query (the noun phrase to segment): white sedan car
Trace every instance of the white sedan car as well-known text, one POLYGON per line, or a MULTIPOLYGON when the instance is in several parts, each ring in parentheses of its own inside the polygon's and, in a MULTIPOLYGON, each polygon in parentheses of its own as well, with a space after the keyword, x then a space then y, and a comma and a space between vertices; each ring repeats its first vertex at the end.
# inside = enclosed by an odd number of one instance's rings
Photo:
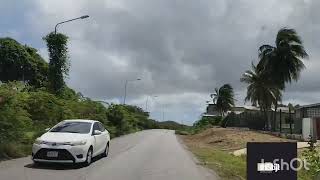
POLYGON ((69 163, 85 163, 86 165, 90 165, 93 157, 100 155, 107 156, 108 154, 110 142, 110 137, 109 133, 99 121, 89 120, 64 120, 56 125, 45 133, 40 137, 36 139, 33 145, 32 152, 32 159, 35 163, 42 162, 69 163))

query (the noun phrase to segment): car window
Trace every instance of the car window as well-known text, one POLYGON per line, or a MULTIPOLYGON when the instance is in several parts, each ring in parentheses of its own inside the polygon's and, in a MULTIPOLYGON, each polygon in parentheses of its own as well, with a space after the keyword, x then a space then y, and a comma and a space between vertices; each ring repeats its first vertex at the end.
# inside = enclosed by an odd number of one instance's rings
POLYGON ((96 122, 95 124, 94 122, 93 131, 97 130, 101 131, 98 123, 96 122))
POLYGON ((99 123, 100 130, 103 132, 105 131, 105 129, 102 123, 99 123))
POLYGON ((52 129, 51 128, 50 132, 74 133, 86 134, 90 132, 91 126, 92 123, 86 122, 64 122, 57 125, 52 129))

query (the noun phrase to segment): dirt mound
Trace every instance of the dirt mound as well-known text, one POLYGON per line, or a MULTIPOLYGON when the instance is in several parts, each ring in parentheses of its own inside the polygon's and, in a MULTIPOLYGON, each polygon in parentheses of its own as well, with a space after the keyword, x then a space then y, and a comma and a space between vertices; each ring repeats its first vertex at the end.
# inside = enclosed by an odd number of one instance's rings
POLYGON ((231 151, 239 149, 247 147, 246 146, 247 142, 284 142, 293 141, 291 140, 285 139, 274 136, 253 131, 245 130, 241 129, 221 128, 212 128, 204 131, 198 134, 186 136, 182 137, 184 138, 185 142, 189 142, 198 146, 208 146, 222 150, 231 151))

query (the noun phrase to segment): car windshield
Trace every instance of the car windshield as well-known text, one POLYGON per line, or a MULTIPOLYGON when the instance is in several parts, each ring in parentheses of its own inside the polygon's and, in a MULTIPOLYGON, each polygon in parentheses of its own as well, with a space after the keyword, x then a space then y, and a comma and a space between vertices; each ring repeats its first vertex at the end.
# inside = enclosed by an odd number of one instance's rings
POLYGON ((86 122, 66 122, 59 124, 53 128, 50 132, 60 132, 71 133, 75 133, 86 134, 90 132, 91 126, 92 123, 86 122))

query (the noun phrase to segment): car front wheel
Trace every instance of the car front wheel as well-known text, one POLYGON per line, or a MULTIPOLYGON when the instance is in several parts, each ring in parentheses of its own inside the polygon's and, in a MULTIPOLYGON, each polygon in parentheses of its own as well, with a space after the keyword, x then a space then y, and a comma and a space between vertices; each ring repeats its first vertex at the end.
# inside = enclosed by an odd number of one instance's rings
POLYGON ((92 148, 89 148, 86 159, 85 165, 88 166, 92 163, 92 155, 93 157, 92 152, 93 154, 92 148))

